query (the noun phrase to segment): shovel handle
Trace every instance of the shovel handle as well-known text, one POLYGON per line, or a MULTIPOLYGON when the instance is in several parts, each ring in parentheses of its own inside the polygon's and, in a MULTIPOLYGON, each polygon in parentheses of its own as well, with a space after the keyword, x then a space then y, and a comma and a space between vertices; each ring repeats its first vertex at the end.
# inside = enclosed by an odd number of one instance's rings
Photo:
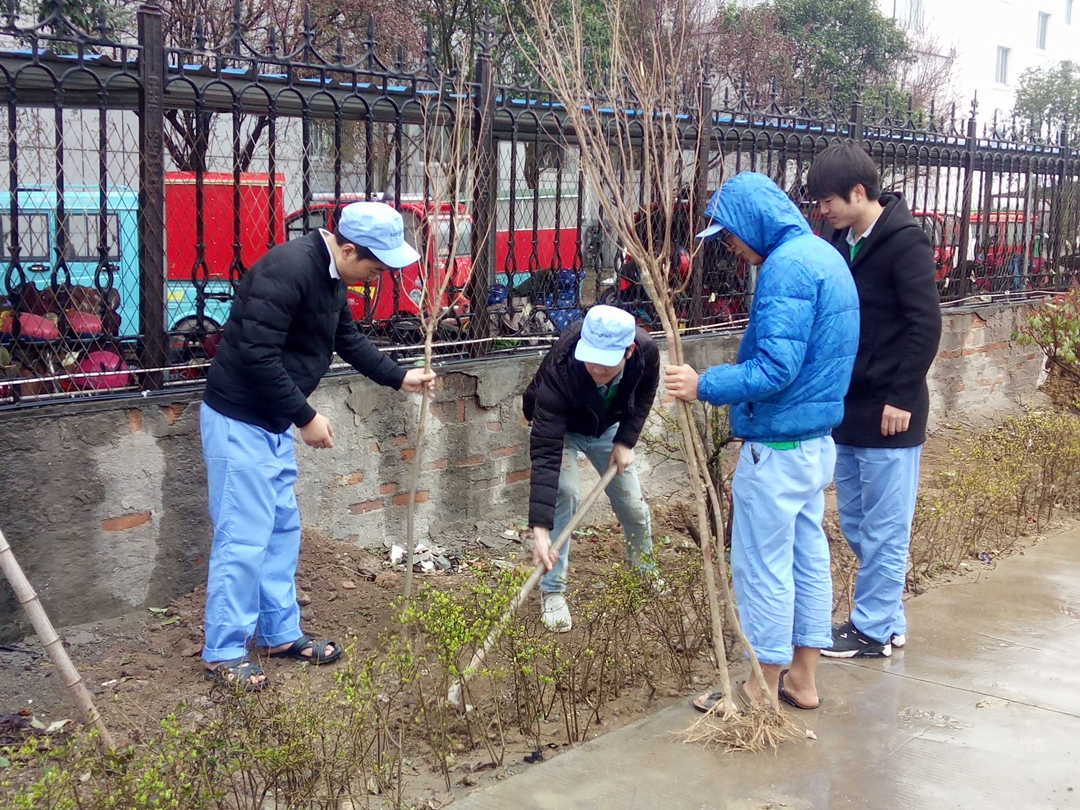
MULTIPOLYGON (((502 632, 507 622, 529 595, 546 572, 545 566, 541 563, 534 569, 497 624, 492 628, 484 642, 474 654, 468 666, 462 673, 461 683, 473 674, 483 661, 486 655, 502 632)), ((597 485, 593 488, 552 545, 551 552, 557 555, 603 491, 614 478, 618 471, 616 465, 612 463, 604 473, 597 485)), ((451 692, 460 694, 460 685, 456 683, 451 692)))

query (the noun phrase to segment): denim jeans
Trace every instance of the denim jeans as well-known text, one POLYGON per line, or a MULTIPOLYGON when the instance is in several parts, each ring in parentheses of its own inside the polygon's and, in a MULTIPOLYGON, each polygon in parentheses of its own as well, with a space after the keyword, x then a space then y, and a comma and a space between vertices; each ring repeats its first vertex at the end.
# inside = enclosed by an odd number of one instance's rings
POLYGON ((200 410, 203 450, 207 469, 210 512, 215 531, 209 562, 203 659, 209 663, 242 657, 257 629, 260 646, 273 646, 296 640, 301 634, 295 580, 300 545, 301 525, 294 489, 297 473, 292 428, 278 435, 221 414, 203 403, 200 410))
MULTIPOLYGON (((578 508, 581 496, 578 452, 584 453, 597 471, 602 474, 608 467, 618 426, 617 422, 598 438, 567 432, 564 442, 564 451, 551 538, 553 544, 578 508)), ((635 462, 612 480, 605 491, 624 530, 628 562, 636 568, 653 567, 650 559, 652 552, 651 514, 643 495, 635 462)), ((541 590, 545 593, 565 592, 571 541, 563 546, 556 566, 541 579, 541 590)))
POLYGON ((822 525, 825 503, 825 491, 833 477, 836 453, 831 436, 802 442, 796 449, 778 450, 756 442, 744 443, 733 481, 732 572, 740 618, 744 629, 761 663, 783 666, 792 660, 794 647, 826 648, 832 646, 832 586, 828 540, 822 525))
POLYGON ((837 449, 836 482, 841 529, 859 561, 859 568, 855 584, 855 608, 850 619, 860 632, 881 643, 889 642, 893 635, 906 634, 907 627, 902 598, 905 584, 913 518, 918 487, 922 448, 861 448, 839 445, 837 449))

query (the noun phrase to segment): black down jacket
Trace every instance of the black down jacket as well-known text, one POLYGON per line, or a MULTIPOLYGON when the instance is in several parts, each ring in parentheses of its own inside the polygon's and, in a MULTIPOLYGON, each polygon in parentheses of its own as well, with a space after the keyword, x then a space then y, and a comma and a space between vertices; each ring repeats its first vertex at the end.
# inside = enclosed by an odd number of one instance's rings
POLYGON ((317 414, 306 400, 328 369, 335 351, 358 371, 380 384, 399 389, 406 371, 372 345, 356 328, 347 302, 345 282, 329 276, 330 253, 319 230, 273 248, 245 274, 234 299, 221 344, 209 371, 204 401, 217 412, 275 433, 282 433, 292 424, 302 428, 317 414))
POLYGON ((531 423, 531 480, 529 525, 551 529, 553 523, 565 435, 569 432, 598 437, 618 422, 614 442, 634 448, 653 404, 659 380, 659 351, 651 337, 641 328, 637 329, 634 354, 628 359, 611 408, 606 410, 596 384, 589 375, 583 363, 574 358, 574 350, 580 338, 581 321, 565 332, 549 352, 523 396, 523 413, 531 423))

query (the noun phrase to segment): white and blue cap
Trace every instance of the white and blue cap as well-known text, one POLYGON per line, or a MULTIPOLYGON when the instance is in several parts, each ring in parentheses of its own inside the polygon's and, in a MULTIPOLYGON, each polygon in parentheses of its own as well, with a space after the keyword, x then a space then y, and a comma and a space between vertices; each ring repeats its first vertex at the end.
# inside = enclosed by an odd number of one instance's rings
POLYGON ((709 223, 707 227, 696 235, 696 239, 704 241, 714 239, 723 232, 727 228, 719 221, 720 209, 720 203, 722 196, 722 189, 718 189, 712 196, 706 207, 705 216, 709 223))
POLYGON ((636 330, 635 320, 629 313, 616 307, 605 305, 597 305, 588 310, 583 323, 579 340, 575 349, 574 358, 582 362, 611 367, 617 366, 624 359, 628 347, 635 342, 636 330))
POLYGON ((420 255, 405 240, 404 222, 399 212, 384 202, 354 202, 343 208, 337 222, 337 228, 343 237, 370 250, 381 262, 394 269, 403 268, 420 261, 420 255))

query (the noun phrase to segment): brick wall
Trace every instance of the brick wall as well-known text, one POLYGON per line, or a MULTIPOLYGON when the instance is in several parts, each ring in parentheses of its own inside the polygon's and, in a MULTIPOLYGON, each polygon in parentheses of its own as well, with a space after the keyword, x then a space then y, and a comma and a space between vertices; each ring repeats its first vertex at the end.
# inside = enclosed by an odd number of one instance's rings
MULTIPOLYGON (((61 405, 0 416, 0 525, 57 624, 71 624, 119 614, 145 604, 161 604, 203 582, 211 536, 198 425, 198 396, 61 405)), ((423 455, 417 522, 418 537, 476 532, 478 526, 526 515, 529 483, 528 434, 521 415, 521 395, 539 363, 537 356, 450 365, 441 370, 423 455)), ((413 457, 418 398, 383 389, 356 375, 327 380, 311 399, 337 430, 334 449, 317 451, 297 443, 300 477, 297 491, 304 523, 342 541, 378 545, 404 536, 409 468, 413 457)), ((931 373, 932 409, 935 420, 999 409, 1034 391, 1043 373, 1039 356, 1009 344, 1022 312, 1016 307, 988 307, 947 311, 940 355, 931 373)), ((696 337, 686 342, 687 361, 700 368, 734 358, 738 335, 696 337)), ((654 459, 640 458, 644 486, 651 499, 682 488, 676 469, 667 464, 655 475, 654 459)), ((0 638, 15 636, 24 628, 16 600, 6 585, 0 585, 0 638)), ((587 488, 596 477, 590 470, 582 479, 587 488)))
POLYGON ((1036 348, 1015 346, 1011 339, 1029 310, 1025 307, 1009 306, 982 306, 945 311, 939 353, 928 379, 931 398, 931 428, 947 419, 997 411, 1015 405, 1034 392, 1045 378, 1044 361, 1036 348))
MULTIPOLYGON (((420 535, 472 531, 477 521, 518 511, 527 500, 530 471, 528 437, 521 411, 521 396, 540 361, 535 357, 518 360, 499 360, 444 369, 437 380, 435 398, 430 407, 417 494, 417 530, 420 535)), ((299 481, 298 494, 304 522, 342 540, 380 545, 385 538, 398 542, 404 538, 410 472, 416 452, 415 433, 419 398, 392 392, 357 376, 325 383, 312 398, 312 405, 330 419, 336 430, 335 447, 329 451, 317 451, 298 443, 299 481)))

